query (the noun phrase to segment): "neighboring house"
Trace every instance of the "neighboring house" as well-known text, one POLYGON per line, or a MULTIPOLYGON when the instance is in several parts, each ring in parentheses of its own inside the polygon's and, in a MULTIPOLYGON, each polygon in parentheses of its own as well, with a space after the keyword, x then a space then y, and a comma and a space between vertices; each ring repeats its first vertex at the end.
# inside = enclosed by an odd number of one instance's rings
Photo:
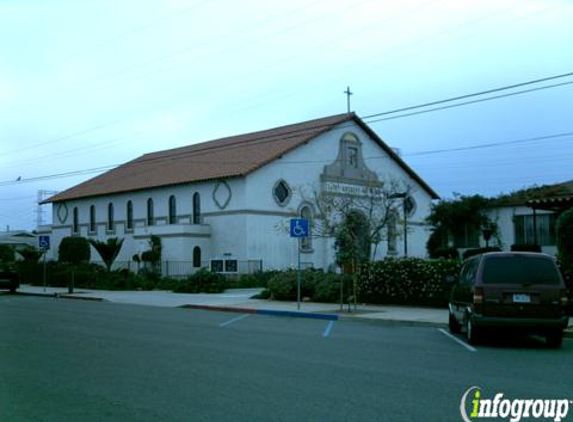
POLYGON ((573 206, 573 181, 563 183, 531 188, 519 191, 509 195, 502 196, 496 200, 496 206, 490 211, 490 217, 498 224, 500 238, 503 248, 509 250, 512 245, 540 245, 543 252, 553 255, 557 254, 556 239, 556 221, 559 215, 573 206))
MULTIPOLYGON (((75 235, 102 240, 115 236, 126 239, 118 261, 130 261, 133 255, 146 251, 151 235, 160 236, 163 247, 163 260, 182 265, 170 267, 169 274, 189 272, 205 265, 222 272, 249 272, 259 269, 284 268, 297 266, 298 247, 287 231, 279 229, 288 219, 299 215, 312 219, 315 211, 310 203, 303 201, 298 193, 307 185, 321 191, 356 194, 371 184, 396 180, 411 188, 406 207, 399 207, 395 226, 388 229, 392 238, 377 248, 377 258, 391 253, 404 254, 401 209, 408 210, 407 246, 409 255, 426 256, 425 245, 429 231, 424 222, 436 193, 354 113, 349 113, 144 155, 103 174, 58 194, 44 202, 53 204, 53 224, 48 230, 51 234, 51 257, 55 258, 59 242, 66 236, 75 235)), ((301 243, 302 264, 327 269, 334 261, 333 239, 311 238, 301 243)))
MULTIPOLYGON (((37 247, 38 243, 38 239, 36 235, 26 231, 21 230, 12 231, 0 232, 0 245, 8 245, 13 247, 15 251, 25 247, 30 246, 37 247)), ((15 258, 17 259, 20 255, 16 255, 15 258)))

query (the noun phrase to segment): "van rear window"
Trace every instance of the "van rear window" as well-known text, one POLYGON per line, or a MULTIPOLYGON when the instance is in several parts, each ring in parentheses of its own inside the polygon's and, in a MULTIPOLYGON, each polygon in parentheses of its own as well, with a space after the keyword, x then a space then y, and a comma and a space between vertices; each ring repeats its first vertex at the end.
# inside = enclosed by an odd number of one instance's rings
POLYGON ((552 261, 546 258, 517 256, 508 256, 504 257, 493 257, 486 259, 484 264, 483 283, 486 284, 544 284, 551 285, 560 283, 560 279, 556 267, 552 261))

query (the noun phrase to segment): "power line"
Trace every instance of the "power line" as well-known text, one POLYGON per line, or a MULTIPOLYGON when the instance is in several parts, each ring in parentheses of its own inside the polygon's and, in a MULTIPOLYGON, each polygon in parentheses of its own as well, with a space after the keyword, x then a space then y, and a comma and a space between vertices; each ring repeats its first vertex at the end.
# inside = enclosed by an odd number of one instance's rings
MULTIPOLYGON (((362 117, 363 120, 402 112, 436 105, 460 100, 493 93, 516 88, 548 81, 568 77, 573 76, 573 72, 569 72, 563 74, 551 76, 529 81, 495 88, 487 90, 444 99, 421 104, 401 108, 379 113, 369 115, 362 117)), ((554 87, 553 85, 548 87, 554 87)), ((528 90, 523 92, 529 92, 528 90)))
POLYGON ((447 152, 451 152, 471 150, 488 148, 508 145, 513 144, 518 144, 542 140, 553 139, 563 137, 573 136, 573 132, 567 132, 563 133, 542 136, 509 141, 505 141, 490 143, 469 146, 467 147, 461 147, 444 149, 414 152, 413 153, 403 154, 406 156, 413 156, 430 155, 443 153, 447 152))
POLYGON ((111 126, 120 122, 116 120, 108 123, 102 124, 97 125, 83 130, 69 134, 61 136, 57 138, 39 143, 26 147, 4 152, 0 156, 4 156, 9 154, 18 153, 54 143, 67 139, 82 135, 99 130, 103 128, 111 126))
POLYGON ((382 118, 373 120, 368 123, 374 123, 389 120, 399 119, 400 118, 423 114, 431 112, 438 111, 483 102, 499 99, 532 92, 573 84, 573 81, 570 81, 536 88, 532 88, 525 90, 513 92, 514 93, 503 94, 486 98, 468 101, 451 105, 442 106, 420 111, 402 114, 401 115, 382 118))

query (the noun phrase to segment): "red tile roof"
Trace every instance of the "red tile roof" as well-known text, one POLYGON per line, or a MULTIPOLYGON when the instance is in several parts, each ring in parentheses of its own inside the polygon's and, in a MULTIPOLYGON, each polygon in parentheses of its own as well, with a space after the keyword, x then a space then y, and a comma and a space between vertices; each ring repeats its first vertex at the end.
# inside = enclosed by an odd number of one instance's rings
POLYGON ((245 176, 325 132, 342 123, 353 120, 369 133, 380 145, 388 153, 435 199, 439 196, 421 179, 365 124, 353 113, 346 113, 257 132, 224 138, 174 149, 147 154, 60 193, 44 201, 47 203, 133 191, 216 179, 245 176))

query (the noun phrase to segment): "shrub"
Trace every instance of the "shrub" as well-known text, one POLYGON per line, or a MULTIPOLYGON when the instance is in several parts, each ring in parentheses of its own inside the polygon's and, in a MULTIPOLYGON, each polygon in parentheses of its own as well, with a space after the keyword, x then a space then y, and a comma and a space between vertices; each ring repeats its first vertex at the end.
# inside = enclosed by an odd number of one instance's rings
POLYGON ((75 236, 70 236, 68 237, 64 237, 60 243, 58 251, 58 258, 60 262, 71 263, 76 263, 89 262, 91 255, 90 244, 86 238, 75 236))
POLYGON ((221 293, 229 286, 224 276, 218 273, 212 272, 204 268, 202 268, 186 279, 175 284, 173 291, 179 293, 221 293))
POLYGON ((15 257, 14 253, 14 249, 12 246, 4 244, 0 244, 0 263, 13 262, 15 257))
POLYGON ((441 259, 439 258, 448 259, 459 259, 459 253, 457 249, 452 247, 442 247, 434 250, 429 256, 433 259, 441 259))
MULTIPOLYGON (((325 273, 321 270, 308 269, 301 272, 301 298, 308 298, 312 301, 319 302, 339 302, 340 298, 340 283, 344 283, 343 288, 343 300, 347 302, 351 289, 351 277, 332 273, 325 273)), ((278 273, 269 281, 268 291, 271 299, 276 300, 287 300, 292 301, 297 300, 297 271, 293 270, 290 270, 278 273)))
POLYGON ((269 280, 273 278, 273 277, 280 272, 276 270, 271 270, 267 271, 258 271, 252 274, 245 274, 241 275, 238 281, 231 283, 231 287, 236 288, 249 288, 262 287, 267 288, 269 280))
POLYGON ((462 256, 463 259, 466 259, 470 257, 484 253, 491 252, 498 252, 502 250, 498 247, 482 247, 484 248, 479 248, 469 249, 464 252, 462 256))
POLYGON ((361 272, 359 282, 359 301, 378 304, 393 304, 441 307, 447 305, 451 284, 446 281, 446 276, 454 276, 457 280, 461 265, 458 260, 425 260, 418 258, 402 258, 398 259, 390 258, 384 260, 371 263, 364 266, 361 272))

